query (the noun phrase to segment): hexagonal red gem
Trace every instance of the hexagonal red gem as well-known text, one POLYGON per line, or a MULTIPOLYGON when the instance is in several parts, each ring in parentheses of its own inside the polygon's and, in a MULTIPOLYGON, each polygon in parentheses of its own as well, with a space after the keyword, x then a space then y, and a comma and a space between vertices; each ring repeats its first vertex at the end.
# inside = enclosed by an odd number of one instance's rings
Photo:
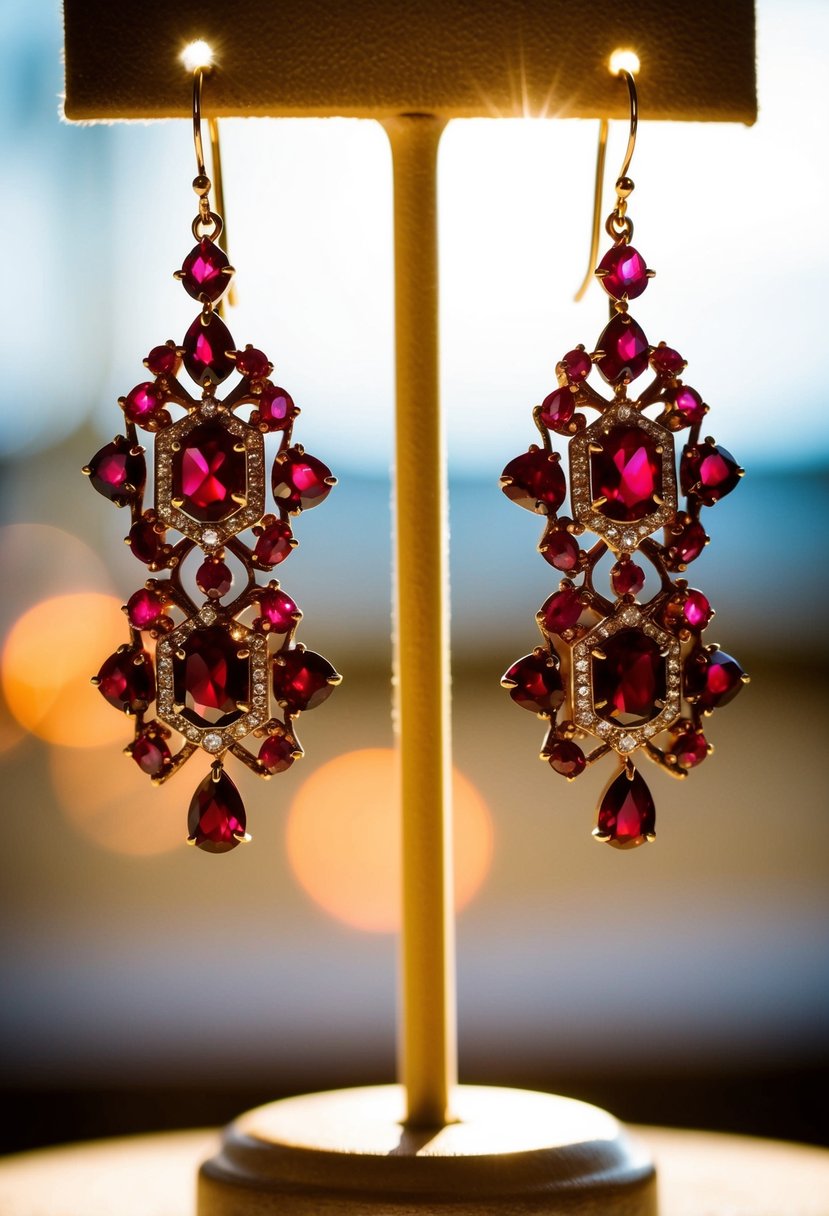
POLYGON ((174 700, 183 706, 182 715, 199 727, 212 726, 224 727, 239 719, 243 712, 238 702, 248 703, 250 695, 250 660, 237 654, 240 647, 222 626, 211 626, 196 629, 180 645, 173 661, 174 700))
POLYGON ((636 427, 616 426, 605 436, 600 437, 601 451, 590 453, 591 486, 597 510, 606 518, 617 521, 635 521, 643 518, 658 508, 657 500, 662 490, 662 457, 657 451, 657 442, 648 432, 636 427))
POLYGON ((643 724, 659 714, 661 706, 656 702, 665 701, 667 682, 666 661, 654 639, 635 629, 623 629, 601 642, 591 659, 594 708, 599 717, 614 724, 629 727, 643 724))
POLYGON ((211 419, 200 423, 183 437, 172 461, 172 497, 183 499, 182 510, 194 520, 205 522, 216 522, 225 519, 241 508, 233 496, 245 497, 247 482, 245 453, 234 450, 237 439, 217 420, 211 419))

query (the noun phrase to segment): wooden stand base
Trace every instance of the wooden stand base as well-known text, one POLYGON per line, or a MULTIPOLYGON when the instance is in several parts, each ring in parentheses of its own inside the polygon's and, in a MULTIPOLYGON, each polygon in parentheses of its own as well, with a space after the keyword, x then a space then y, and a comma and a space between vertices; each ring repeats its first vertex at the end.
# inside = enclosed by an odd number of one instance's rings
POLYGON ((582 1216, 655 1216, 657 1209, 655 1171, 648 1157, 609 1114, 585 1103, 532 1091, 458 1086, 453 1096, 454 1123, 435 1131, 403 1128, 404 1092, 398 1085, 308 1095, 274 1103, 246 1113, 226 1130, 220 1152, 201 1167, 198 1194, 198 1216, 266 1216, 289 1213, 293 1216, 338 1216, 380 1212, 385 1216, 422 1216, 452 1212, 452 1216, 479 1216, 483 1213, 565 1213, 582 1216))

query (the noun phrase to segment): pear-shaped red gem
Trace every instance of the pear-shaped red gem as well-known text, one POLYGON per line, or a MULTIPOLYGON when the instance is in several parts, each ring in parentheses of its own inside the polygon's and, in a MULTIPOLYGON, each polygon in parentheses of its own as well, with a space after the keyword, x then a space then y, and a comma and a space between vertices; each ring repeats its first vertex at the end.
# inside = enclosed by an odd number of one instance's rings
POLYGON ((649 278, 645 261, 639 253, 631 245, 620 244, 612 247, 603 257, 597 269, 603 273, 598 276, 603 287, 612 298, 619 300, 625 297, 632 300, 643 293, 648 284, 649 278))
POLYGON ((742 471, 731 453, 721 446, 707 443, 698 447, 686 447, 682 455, 680 467, 680 477, 684 495, 695 494, 704 505, 711 506, 732 491, 738 483, 742 475, 742 471))
POLYGON ((211 771, 196 789, 190 804, 188 816, 188 826, 189 838, 200 848, 207 852, 222 853, 233 849, 245 837, 246 821, 245 809, 238 789, 223 769, 219 768, 211 771))
POLYGON ((216 313, 211 313, 206 322, 200 314, 187 331, 182 344, 184 352, 183 360, 186 371, 198 385, 221 383, 234 369, 235 363, 233 339, 226 325, 216 313))
POLYGON ((740 692, 746 679, 743 669, 735 659, 721 650, 701 650, 688 660, 685 671, 685 696, 699 710, 710 710, 727 704, 740 692))
POLYGON ((573 416, 575 404, 575 397, 569 386, 556 389, 546 397, 542 403, 539 414, 540 420, 545 427, 561 432, 568 432, 568 425, 573 416))
POLYGON ((550 713, 558 709, 564 699, 564 691, 561 677, 558 668, 550 656, 542 651, 532 653, 520 659, 507 670, 502 678, 502 683, 516 704, 534 713, 550 713))
POLYGON ((540 609, 543 626, 546 632, 560 635, 576 626, 582 613, 583 607, 579 594, 575 587, 565 585, 562 589, 552 594, 540 609))
POLYGON ((95 454, 87 467, 90 482, 96 491, 120 507, 134 499, 146 481, 146 467, 143 454, 132 446, 126 436, 117 436, 112 442, 106 445, 95 454))
POLYGON ((255 557, 261 566, 271 567, 284 561, 290 554, 294 546, 292 530, 287 522, 278 520, 263 528, 258 534, 256 543, 253 551, 255 557))
POLYGON ((556 512, 563 502, 566 494, 565 479, 557 456, 535 447, 510 461, 504 469, 501 477, 502 491, 509 499, 525 509, 543 514, 556 512))
POLYGON ((273 671, 273 689, 276 702, 292 713, 296 713, 316 707, 329 697, 340 678, 331 664, 317 653, 297 648, 279 653, 274 660, 273 671))
POLYGON ((669 548, 667 563, 671 569, 675 569, 677 565, 686 565, 696 560, 709 540, 701 524, 697 521, 690 521, 676 537, 671 538, 669 548))
POLYGON ((545 534, 539 547, 540 554, 556 569, 563 572, 569 572, 574 570, 578 567, 580 549, 578 542, 574 536, 563 528, 550 528, 545 534))
POLYGON ((183 286, 189 295, 198 300, 218 301, 230 283, 231 275, 224 273, 229 264, 228 258, 220 248, 207 238, 203 238, 184 260, 179 276, 183 286))
POLYGON ((599 807, 597 826, 593 834, 617 848, 624 849, 636 847, 652 839, 655 833, 655 807, 649 788, 637 771, 625 769, 612 780, 603 793, 599 807))
POLYGON ((295 448, 289 448, 278 456, 273 465, 272 484, 274 498, 292 512, 308 509, 321 503, 328 496, 334 482, 330 469, 320 460, 295 448))
POLYGON ((617 384, 624 380, 634 380, 647 368, 649 351, 647 338, 638 323, 626 314, 618 314, 610 321, 599 338, 598 347, 603 353, 596 363, 603 378, 610 384, 617 384))
POLYGON ((123 647, 105 660, 96 676, 98 691, 112 705, 121 711, 136 713, 146 708, 155 696, 155 684, 152 660, 145 650, 123 647))

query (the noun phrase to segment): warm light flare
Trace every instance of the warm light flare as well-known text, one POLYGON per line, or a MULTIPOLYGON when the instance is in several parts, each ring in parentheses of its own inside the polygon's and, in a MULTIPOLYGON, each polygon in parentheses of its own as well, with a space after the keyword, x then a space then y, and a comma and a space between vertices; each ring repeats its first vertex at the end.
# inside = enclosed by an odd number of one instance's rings
POLYGON ((203 40, 195 40, 187 45, 181 53, 180 57, 186 69, 191 72, 201 68, 206 69, 211 67, 214 62, 214 53, 210 44, 203 40))
POLYGON ((640 70, 640 61, 638 55, 633 51, 629 49, 617 48, 611 55, 609 61, 610 72, 614 75, 619 75, 621 71, 626 71, 635 76, 640 70))
MULTIPOLYGON (((363 749, 340 755, 315 771, 300 788, 291 804, 286 831, 288 856, 297 879, 310 897, 331 915, 353 927, 369 932, 393 932, 399 928, 401 831, 395 792, 398 784, 397 759, 392 749, 363 749)), ((456 769, 453 775, 454 817, 454 873, 456 910, 467 905, 480 888, 490 868, 493 846, 493 830, 490 812, 474 784, 456 769)))

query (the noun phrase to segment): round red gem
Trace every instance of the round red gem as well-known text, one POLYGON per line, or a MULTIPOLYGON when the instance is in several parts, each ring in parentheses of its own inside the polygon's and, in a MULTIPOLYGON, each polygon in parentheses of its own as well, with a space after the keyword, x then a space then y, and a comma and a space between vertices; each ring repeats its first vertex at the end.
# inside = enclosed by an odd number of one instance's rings
POLYGON ((280 653, 275 659, 273 669, 273 687, 275 699, 292 714, 317 707, 331 695, 337 679, 337 673, 330 663, 318 654, 298 648, 280 653))
POLYGON ((657 450, 657 442, 649 433, 637 427, 616 426, 601 441, 601 451, 590 453, 591 486, 594 497, 606 499, 597 508, 602 515, 615 521, 635 521, 641 519, 657 509, 657 500, 662 488, 662 458, 657 450))
POLYGON ((157 730, 150 727, 138 736, 133 745, 131 753, 132 758, 141 770, 151 777, 157 777, 170 765, 172 757, 167 743, 157 730))
POLYGON ((172 475, 173 496, 184 498, 183 509, 192 519, 204 522, 214 522, 225 519, 239 510, 239 504, 233 496, 244 497, 247 485, 246 453, 236 450, 237 438, 216 419, 210 419, 195 426, 180 442, 180 449, 174 454, 172 475))
POLYGON ((124 400, 123 408, 126 417, 131 421, 139 425, 143 425, 157 418, 163 406, 164 400, 164 395, 154 382, 143 382, 131 390, 124 400))
POLYGON ((550 765, 557 773, 568 778, 574 778, 581 774, 586 765, 585 757, 581 748, 573 740, 555 740, 547 749, 545 753, 550 765))
POLYGON ((704 505, 711 506, 733 490, 741 479, 741 471, 734 458, 724 447, 708 444, 697 447, 685 448, 681 459, 680 472, 682 488, 685 495, 694 493, 704 505))
POLYGON ((285 429, 296 413, 296 408, 290 395, 282 388, 268 383, 263 388, 257 402, 260 422, 266 426, 269 431, 275 431, 285 429))
POLYGON ((603 793, 599 808, 596 834, 607 839, 608 843, 617 848, 623 849, 635 847, 645 843, 655 833, 655 809, 653 800, 647 785, 638 772, 634 770, 631 776, 624 770, 610 782, 603 793))
POLYGON ((544 399, 539 415, 541 421, 545 427, 558 431, 567 431, 567 426, 573 416, 575 404, 574 394, 569 387, 569 385, 555 390, 544 399))
POLYGON ((596 712, 602 719, 619 726, 639 726, 652 719, 660 711, 658 703, 666 700, 666 663, 657 641, 636 629, 623 629, 601 642, 600 649, 591 657, 593 693, 596 712))
POLYGON ((702 421, 707 411, 701 397, 694 389, 684 385, 680 385, 668 394, 667 400, 684 426, 696 425, 702 421))
POLYGON ((578 623, 583 607, 577 591, 574 587, 565 587, 550 596, 542 607, 541 612, 544 629, 549 633, 560 634, 572 628, 578 623))
POLYGON ((130 623, 135 629, 142 630, 151 629, 160 619, 166 615, 166 602, 163 596, 156 591, 149 589, 140 589, 131 596, 127 604, 127 613, 130 623))
POLYGON ((649 280, 645 261, 631 245, 620 244, 612 247, 603 257, 597 269, 606 273, 599 275, 601 284, 610 296, 617 300, 624 298, 633 299, 642 294, 647 286, 649 280))
POLYGON ((318 459, 292 447, 279 455, 274 463, 272 477, 273 497, 290 511, 297 511, 314 507, 324 501, 332 487, 332 475, 330 469, 318 459))
POLYGON ((708 757, 708 745, 704 735, 701 731, 684 731, 677 736, 670 750, 677 760, 678 765, 686 770, 697 766, 708 757))
POLYGON ((726 653, 718 650, 713 651, 703 650, 687 661, 685 671, 685 695, 699 710, 709 710, 725 705, 733 699, 742 689, 744 673, 738 662, 726 653))
POLYGON ((650 362, 654 371, 661 375, 675 375, 681 373, 687 363, 678 352, 662 343, 651 352, 650 362))
POLYGON ((198 569, 195 577, 197 586, 201 592, 211 598, 221 599, 231 588, 233 581, 233 576, 231 570, 220 558, 207 558, 198 569))
POLYGON ((619 596, 630 594, 637 595, 645 585, 645 572, 638 564, 630 560, 623 560, 615 564, 610 573, 611 585, 615 594, 619 596))
POLYGON ((294 753, 299 750, 296 741, 288 735, 282 734, 274 734, 265 739, 259 751, 259 760, 269 773, 276 774, 287 770, 293 763, 295 758, 294 753))
POLYGON ((584 380, 589 374, 592 368, 592 362, 589 355, 585 351, 583 347, 578 347, 566 353, 561 360, 568 379, 572 382, 584 380))
POLYGON ((260 350, 249 346, 243 351, 237 352, 236 359, 236 369, 242 375, 252 379, 261 379, 268 375, 271 365, 266 355, 260 350))
POLYGON ((648 344, 646 336, 637 322, 625 314, 617 314, 608 324, 599 338, 598 347, 603 353, 596 363, 600 373, 607 382, 614 385, 623 381, 636 379, 648 366, 648 344))
POLYGON ((566 494, 565 478, 558 459, 539 448, 534 448, 510 461, 501 475, 503 493, 512 501, 528 510, 541 513, 555 513, 563 502, 566 494))
POLYGON ((229 264, 228 258, 222 250, 207 238, 203 238, 199 243, 187 256, 182 265, 180 276, 182 284, 189 295, 198 300, 204 299, 214 302, 220 298, 229 285, 231 276, 223 272, 229 264))
POLYGON ((685 565, 695 560, 701 553, 707 542, 708 538, 701 524, 697 521, 690 521, 679 534, 670 540, 670 551, 675 554, 679 563, 685 565))
POLYGON ((222 769, 215 780, 212 770, 196 789, 190 804, 188 815, 188 830, 190 839, 200 848, 207 852, 221 853, 234 849, 246 833, 246 815, 243 803, 236 786, 222 769))
POLYGON ((293 547, 293 535, 290 526, 287 522, 279 520, 265 527, 258 536, 253 552, 260 565, 270 567, 280 563, 290 555, 293 547))
POLYGON ((97 452, 90 461, 88 467, 90 483, 97 492, 119 506, 125 505, 135 497, 146 481, 146 467, 144 457, 140 452, 133 453, 128 439, 124 436, 119 436, 97 452))
POLYGON ((289 596, 279 589, 267 589, 261 593, 259 598, 260 620, 267 623, 272 631, 278 633, 287 633, 296 623, 295 616, 299 611, 296 604, 289 596))
POLYGON ((164 543, 164 534, 156 532, 153 523, 143 517, 131 526, 127 539, 131 550, 136 558, 148 565, 156 563, 160 558, 164 543))
POLYGON ((125 712, 137 712, 144 709, 155 698, 155 685, 152 661, 147 653, 140 649, 124 649, 106 658, 97 675, 98 691, 112 706, 125 712))
POLYGON ((182 344, 184 352, 183 361, 188 374, 198 385, 221 383, 235 368, 235 359, 233 355, 234 343, 228 328, 215 312, 205 322, 200 314, 187 331, 182 344))
POLYGON ((697 590, 692 589, 686 592, 682 611, 685 622, 690 629, 696 633, 702 632, 707 626, 713 615, 713 611, 707 598, 703 593, 697 590))
POLYGON ((174 346, 164 344, 153 348, 144 362, 150 372, 154 375, 174 375, 178 369, 180 358, 174 346))
POLYGON ((502 684, 508 688, 510 697, 520 706, 532 712, 550 713, 558 709, 564 699, 563 683, 558 669, 549 654, 533 652, 514 663, 506 672, 502 678, 502 684))
POLYGON ((572 534, 562 529, 552 528, 545 533, 540 546, 540 551, 545 560, 556 569, 563 572, 569 572, 574 570, 578 567, 580 551, 578 542, 572 534))

